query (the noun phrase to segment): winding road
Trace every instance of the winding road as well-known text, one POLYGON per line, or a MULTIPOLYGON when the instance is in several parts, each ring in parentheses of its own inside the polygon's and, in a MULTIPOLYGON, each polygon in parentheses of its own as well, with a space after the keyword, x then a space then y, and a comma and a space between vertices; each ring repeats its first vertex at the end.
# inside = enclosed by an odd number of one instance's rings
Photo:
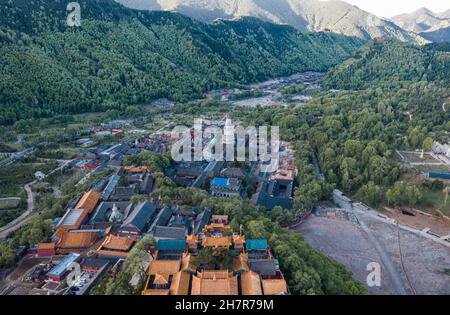
POLYGON ((8 235, 14 232, 34 219, 38 215, 33 213, 35 206, 35 200, 34 195, 31 188, 37 181, 34 181, 27 184, 23 187, 27 194, 27 210, 21 215, 17 218, 6 225, 0 228, 0 239, 7 239, 8 235))

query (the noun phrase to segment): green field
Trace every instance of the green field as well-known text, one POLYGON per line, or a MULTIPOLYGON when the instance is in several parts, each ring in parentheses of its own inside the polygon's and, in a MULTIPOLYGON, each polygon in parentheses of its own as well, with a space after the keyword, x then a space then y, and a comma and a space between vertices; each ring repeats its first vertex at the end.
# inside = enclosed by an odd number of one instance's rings
POLYGON ((18 207, 20 203, 20 198, 18 199, 1 199, 0 197, 0 210, 10 209, 14 209, 18 207))
POLYGON ((422 209, 426 211, 435 214, 439 213, 435 210, 439 210, 445 215, 450 216, 450 196, 448 199, 446 204, 444 204, 444 199, 445 197, 443 192, 439 191, 434 191, 426 189, 421 189, 422 197, 422 201, 419 205, 419 209, 422 209))

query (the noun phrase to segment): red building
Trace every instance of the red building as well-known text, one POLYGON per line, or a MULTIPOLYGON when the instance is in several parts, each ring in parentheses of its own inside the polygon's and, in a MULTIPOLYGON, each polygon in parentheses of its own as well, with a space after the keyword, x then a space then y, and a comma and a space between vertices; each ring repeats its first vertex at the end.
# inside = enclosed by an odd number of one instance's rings
POLYGON ((55 243, 39 243, 37 249, 37 255, 40 257, 50 257, 56 255, 55 250, 55 243))

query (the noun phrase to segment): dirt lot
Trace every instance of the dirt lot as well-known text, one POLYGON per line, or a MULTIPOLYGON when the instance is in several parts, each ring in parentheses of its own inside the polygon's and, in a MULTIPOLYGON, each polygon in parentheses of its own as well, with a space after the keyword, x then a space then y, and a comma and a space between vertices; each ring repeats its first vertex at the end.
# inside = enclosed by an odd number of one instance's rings
MULTIPOLYGON (((407 288, 410 293, 425 294, 450 294, 450 276, 443 274, 444 269, 450 268, 450 249, 444 246, 406 231, 400 230, 400 244, 403 260, 404 270, 401 263, 399 251, 398 232, 395 226, 391 226, 366 216, 363 219, 382 244, 391 257, 407 288), (410 281, 413 288, 409 285, 410 281)), ((381 260, 376 250, 363 231, 356 225, 342 218, 327 218, 314 216, 295 230, 301 233, 309 244, 318 250, 344 264, 354 273, 354 277, 365 285, 371 294, 395 294, 395 290, 390 280, 384 272, 382 266, 381 287, 367 287, 366 282, 367 273, 366 268, 370 262, 377 262, 381 264, 381 260)))
POLYGON ((382 212, 391 218, 396 220, 402 224, 406 225, 422 230, 426 228, 429 228, 431 232, 440 236, 445 236, 450 234, 450 222, 442 218, 439 218, 422 214, 420 212, 416 212, 412 211, 411 213, 415 213, 415 216, 408 215, 404 214, 398 210, 391 209, 390 211, 384 211, 382 212))
POLYGON ((401 155, 405 158, 407 163, 441 163, 441 161, 434 158, 431 154, 425 153, 422 160, 421 156, 421 152, 416 152, 400 151, 401 155))

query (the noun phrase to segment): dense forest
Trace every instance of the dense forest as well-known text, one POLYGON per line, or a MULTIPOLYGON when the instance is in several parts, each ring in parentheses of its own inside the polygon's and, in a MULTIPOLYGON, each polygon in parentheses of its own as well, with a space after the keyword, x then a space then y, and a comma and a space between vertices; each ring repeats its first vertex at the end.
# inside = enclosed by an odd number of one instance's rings
POLYGON ((0 0, 0 35, 0 125, 11 124, 21 119, 47 117, 57 114, 69 114, 112 109, 121 109, 132 104, 147 104, 156 99, 166 97, 176 101, 183 101, 201 96, 207 90, 252 82, 305 70, 324 71, 348 58, 363 44, 361 40, 327 33, 301 33, 290 27, 271 24, 250 18, 237 21, 219 21, 213 24, 204 24, 175 13, 137 11, 125 8, 110 0, 80 0, 82 26, 74 29, 66 25, 66 1, 44 0, 20 1, 0 0))
MULTIPOLYGON (((432 141, 449 142, 450 112, 443 109, 443 103, 449 102, 450 90, 450 58, 448 44, 437 44, 420 47, 394 41, 380 43, 373 42, 364 46, 349 60, 331 70, 327 75, 323 83, 327 89, 317 95, 305 106, 295 109, 261 108, 247 116, 249 124, 263 125, 267 124, 280 126, 283 138, 295 143, 300 186, 295 193, 296 208, 310 207, 320 200, 329 197, 334 186, 375 207, 385 202, 395 205, 415 206, 420 202, 422 188, 403 179, 409 171, 396 157, 395 150, 431 150, 432 141), (321 169, 327 179, 325 183, 317 180, 311 161, 311 155, 314 151, 317 155, 321 169), (333 88, 341 91, 327 91, 333 88)), ((430 183, 423 182, 424 187, 430 183)))
POLYGON ((433 81, 443 86, 449 86, 450 82, 450 43, 438 43, 421 46, 417 46, 392 40, 388 40, 383 42, 372 42, 359 49, 354 56, 336 67, 328 73, 326 80, 328 86, 340 89, 363 89, 376 86, 383 87, 395 87, 404 82, 412 83, 419 82, 433 81))

